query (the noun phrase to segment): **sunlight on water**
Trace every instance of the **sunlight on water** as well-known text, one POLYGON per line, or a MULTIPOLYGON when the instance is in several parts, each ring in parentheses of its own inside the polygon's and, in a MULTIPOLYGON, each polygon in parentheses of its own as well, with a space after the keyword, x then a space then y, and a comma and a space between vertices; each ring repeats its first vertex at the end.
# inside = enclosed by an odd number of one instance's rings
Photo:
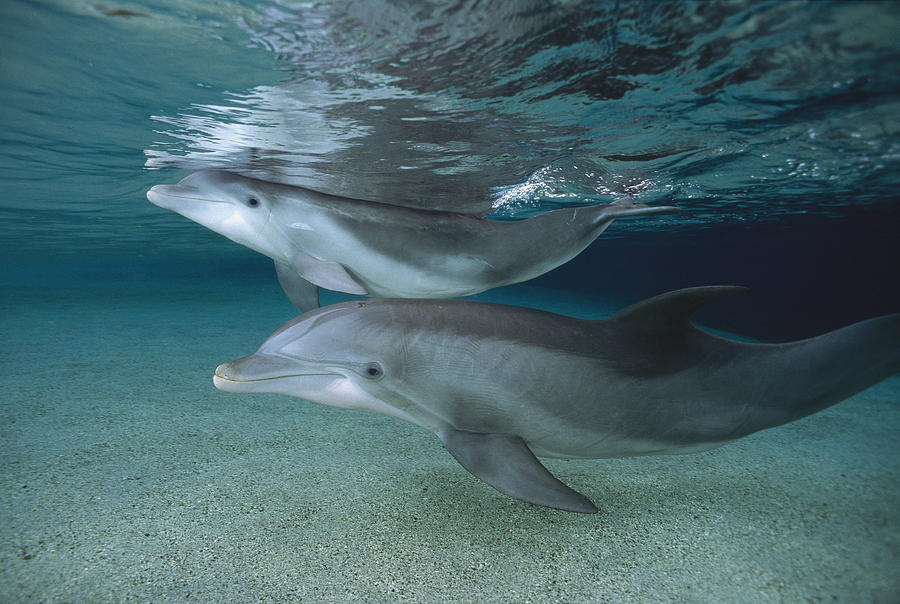
MULTIPOLYGON (((226 108, 198 106, 179 117, 154 118, 176 127, 166 131, 175 139, 192 141, 148 150, 148 167, 226 165, 260 176, 341 193, 413 205, 463 207, 494 192, 494 206, 507 212, 626 196, 649 202, 712 200, 732 218, 754 210, 744 203, 771 202, 770 217, 813 204, 842 190, 856 193, 829 207, 881 201, 877 195, 860 195, 858 183, 889 179, 896 141, 892 77, 864 75, 898 56, 896 6, 798 5, 789 11, 779 2, 722 5, 630 3, 587 8, 583 3, 488 3, 453 11, 426 3, 402 9, 390 3, 358 2, 345 5, 282 4, 266 8, 240 22, 255 43, 278 56, 288 77, 273 88, 258 88, 226 108), (365 178, 346 178, 361 167, 365 178)), ((696 213, 690 221, 701 225, 708 216, 696 213)))
POLYGON ((334 3, 276 2, 128 2, 112 4, 65 0, 36 4, 13 0, 2 8, 2 156, 0 175, 11 185, 0 206, 8 241, 29 232, 26 244, 67 240, 86 244, 155 240, 171 247, 194 236, 190 226, 155 211, 142 196, 150 184, 177 179, 188 171, 214 167, 347 196, 422 207, 495 214, 502 219, 523 217, 555 207, 622 200, 679 205, 689 212, 621 224, 625 230, 694 229, 724 224, 773 223, 802 214, 839 217, 893 202, 898 172, 898 75, 900 12, 896 3, 749 2, 697 3, 474 2, 401 4, 379 0, 334 3), (142 226, 126 234, 120 227, 137 218, 142 226), (28 199, 28 216, 22 214, 18 199, 28 199))

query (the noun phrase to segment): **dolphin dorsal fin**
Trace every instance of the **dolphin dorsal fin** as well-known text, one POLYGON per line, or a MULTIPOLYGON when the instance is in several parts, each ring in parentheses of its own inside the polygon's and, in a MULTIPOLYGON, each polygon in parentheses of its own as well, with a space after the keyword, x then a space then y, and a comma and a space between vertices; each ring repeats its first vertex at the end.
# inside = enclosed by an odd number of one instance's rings
POLYGON ((672 291, 642 301, 629 306, 613 315, 609 320, 617 322, 622 325, 652 331, 679 329, 688 325, 691 315, 698 309, 709 302, 728 296, 748 292, 749 288, 738 286, 703 286, 672 291))

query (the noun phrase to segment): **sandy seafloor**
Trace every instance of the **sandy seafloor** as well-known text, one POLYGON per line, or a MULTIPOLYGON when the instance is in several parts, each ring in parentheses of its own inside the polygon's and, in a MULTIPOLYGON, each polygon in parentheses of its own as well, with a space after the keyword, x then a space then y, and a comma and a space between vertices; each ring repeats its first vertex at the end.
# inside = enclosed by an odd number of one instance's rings
MULTIPOLYGON (((896 602, 900 596, 900 408, 896 376, 824 412, 703 454, 592 461, 547 460, 548 469, 599 505, 599 515, 581 515, 537 507, 508 498, 465 472, 429 433, 391 418, 330 409, 283 396, 223 394, 214 389, 210 378, 217 363, 248 354, 293 312, 270 274, 254 282, 195 276, 174 281, 124 274, 114 278, 72 279, 73 289, 39 281, 2 288, 2 507, 0 511, 0 602, 362 601, 561 602, 593 601, 770 602, 896 602)), ((615 308, 520 287, 487 296, 587 316, 603 316, 615 308)))

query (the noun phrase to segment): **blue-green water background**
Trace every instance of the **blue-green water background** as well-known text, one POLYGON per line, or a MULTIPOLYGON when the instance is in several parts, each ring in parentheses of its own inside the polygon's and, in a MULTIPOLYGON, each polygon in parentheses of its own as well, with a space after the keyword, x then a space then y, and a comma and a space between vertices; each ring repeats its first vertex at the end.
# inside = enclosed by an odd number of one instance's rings
POLYGON ((497 219, 516 219, 550 208, 631 198, 641 203, 678 205, 684 213, 617 222, 577 259, 521 288, 491 294, 495 299, 593 317, 662 291, 707 283, 749 285, 751 295, 717 303, 698 315, 705 324, 757 338, 785 340, 809 336, 864 318, 900 310, 900 4, 893 2, 385 2, 117 2, 7 0, 0 5, 0 240, 3 507, 0 595, 15 600, 148 601, 314 598, 490 600, 489 594, 543 599, 690 600, 701 585, 712 601, 821 598, 892 600, 898 588, 896 377, 854 402, 702 456, 602 462, 562 462, 552 468, 599 502, 598 524, 511 501, 465 475, 428 435, 386 418, 361 418, 279 397, 234 397, 215 391, 209 382, 215 364, 250 352, 293 311, 278 289, 270 261, 145 200, 147 188, 213 166, 342 195, 420 206, 494 212, 497 219))
POLYGON ((683 214, 618 223, 580 258, 541 280, 548 287, 604 293, 623 303, 669 289, 697 284, 734 283, 752 286, 753 297, 707 317, 723 326, 776 338, 799 337, 900 308, 898 215, 900 6, 896 3, 666 2, 393 3, 364 1, 306 5, 283 2, 164 3, 10 2, 0 8, 0 180, 0 240, 6 275, 76 283, 107 272, 120 278, 216 271, 233 280, 240 271, 268 271, 266 260, 147 202, 143 194, 151 184, 175 181, 194 168, 220 167, 340 194, 400 203, 467 210, 492 202, 503 217, 522 217, 547 208, 632 197, 641 202, 678 204, 683 214))

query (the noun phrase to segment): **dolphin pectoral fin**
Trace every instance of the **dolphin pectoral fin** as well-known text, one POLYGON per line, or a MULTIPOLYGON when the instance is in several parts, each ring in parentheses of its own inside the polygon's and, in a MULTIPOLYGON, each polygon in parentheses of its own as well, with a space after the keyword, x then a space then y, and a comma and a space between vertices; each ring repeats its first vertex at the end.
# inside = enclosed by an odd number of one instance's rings
POLYGON ((318 291, 318 287, 314 284, 308 281, 295 272, 291 266, 275 261, 276 273, 280 284, 285 293, 294 306, 302 313, 319 307, 318 291))
POLYGON ((365 295, 369 293, 364 286, 351 276, 342 264, 316 258, 304 253, 294 253, 290 259, 290 264, 294 271, 307 280, 326 289, 359 295, 365 295))
POLYGON ((595 513, 599 510, 589 499, 570 488, 554 477, 539 461, 520 437, 514 435, 477 433, 446 428, 436 433, 446 448, 463 467, 479 478, 507 495, 534 504, 580 513, 595 513))

